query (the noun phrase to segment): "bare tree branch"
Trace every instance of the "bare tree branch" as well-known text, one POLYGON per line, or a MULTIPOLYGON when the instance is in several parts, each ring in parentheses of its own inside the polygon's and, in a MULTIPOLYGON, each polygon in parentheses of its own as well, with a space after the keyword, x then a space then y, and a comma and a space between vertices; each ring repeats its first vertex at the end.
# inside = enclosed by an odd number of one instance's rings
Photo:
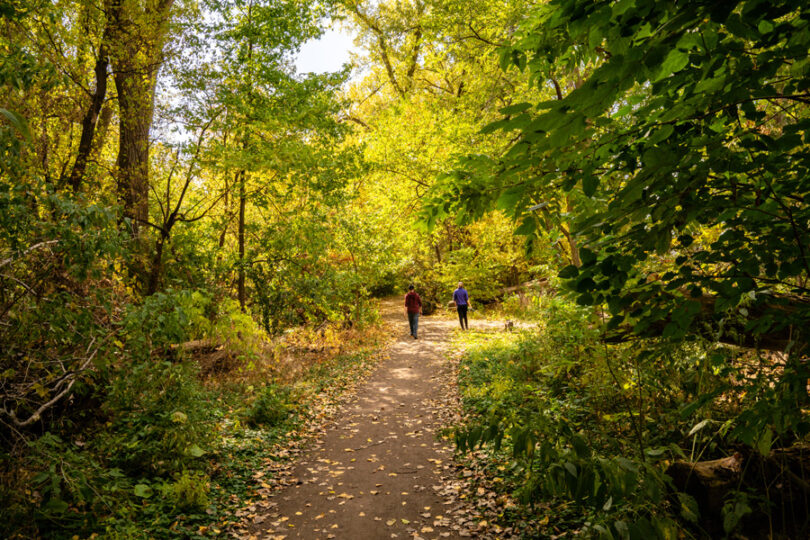
POLYGON ((29 253, 36 250, 50 245, 54 245, 60 242, 60 240, 50 240, 38 243, 22 251, 18 256, 14 257, 13 256, 0 262, 0 268, 1 268, 23 257, 29 253))
MULTIPOLYGON (((55 388, 69 380, 69 382, 65 388, 48 401, 40 406, 37 410, 26 419, 19 420, 14 410, 9 411, 4 404, 0 411, 10 418, 11 422, 17 427, 21 428, 26 427, 41 419, 42 414, 58 402, 68 395, 74 384, 78 375, 86 370, 100 349, 100 344, 85 360, 81 367, 63 379, 55 388)), ((95 342, 95 337, 88 346, 88 352, 95 342)))

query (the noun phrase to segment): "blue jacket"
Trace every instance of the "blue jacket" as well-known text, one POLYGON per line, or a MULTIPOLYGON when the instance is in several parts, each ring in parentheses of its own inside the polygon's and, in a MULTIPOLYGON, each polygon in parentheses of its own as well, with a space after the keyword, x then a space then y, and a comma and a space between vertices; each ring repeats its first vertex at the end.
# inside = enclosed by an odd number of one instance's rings
POLYGON ((469 300, 467 291, 463 288, 459 288, 454 291, 453 299, 457 306, 460 305, 467 305, 469 300))

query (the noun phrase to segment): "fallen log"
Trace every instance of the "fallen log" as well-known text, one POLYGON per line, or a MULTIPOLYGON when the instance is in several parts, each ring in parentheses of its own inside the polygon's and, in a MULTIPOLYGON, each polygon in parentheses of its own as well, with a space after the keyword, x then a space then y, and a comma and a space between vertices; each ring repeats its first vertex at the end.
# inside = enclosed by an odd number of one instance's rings
POLYGON ((182 359, 188 359, 196 362, 200 369, 200 373, 203 377, 213 373, 227 372, 239 364, 239 353, 235 352, 225 344, 209 339, 201 339, 170 345, 168 352, 174 361, 178 361, 182 359))
POLYGON ((743 460, 742 454, 738 452, 733 455, 719 459, 700 462, 677 461, 670 465, 666 472, 672 479, 678 490, 687 493, 696 499, 701 515, 720 516, 724 499, 731 489, 735 487, 739 481, 742 472, 743 460))
POLYGON ((770 534, 769 530, 762 528, 776 522, 782 533, 792 537, 793 533, 804 530, 810 525, 810 447, 803 445, 795 445, 788 448, 774 450, 769 455, 764 456, 746 448, 724 458, 699 462, 677 461, 671 464, 666 471, 677 490, 691 495, 696 501, 700 515, 700 525, 711 534, 723 532, 723 507, 739 492, 745 492, 755 500, 768 501, 769 509, 751 503, 752 512, 746 516, 741 526, 745 535, 752 537, 770 534), (769 514, 781 518, 769 521, 769 514))
POLYGON ((172 344, 170 347, 172 351, 180 351, 191 354, 194 354, 202 352, 210 352, 221 348, 222 344, 209 339, 202 339, 198 340, 194 340, 178 344, 172 344))

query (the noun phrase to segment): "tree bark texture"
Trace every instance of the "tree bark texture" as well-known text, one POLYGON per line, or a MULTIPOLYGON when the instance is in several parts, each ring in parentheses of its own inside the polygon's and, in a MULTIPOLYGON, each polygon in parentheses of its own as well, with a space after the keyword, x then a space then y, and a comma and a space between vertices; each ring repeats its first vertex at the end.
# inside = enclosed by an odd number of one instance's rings
POLYGON ((152 121, 153 107, 154 83, 136 72, 124 74, 120 72, 116 74, 116 85, 119 97, 119 149, 117 162, 118 176, 118 193, 123 206, 124 217, 131 219, 131 234, 136 237, 140 235, 141 225, 148 221, 149 167, 149 133, 152 121))
POLYGON ((111 56, 119 106, 119 147, 117 163, 117 189, 123 208, 123 216, 131 220, 131 232, 134 237, 140 237, 142 227, 148 220, 149 168, 149 134, 153 119, 155 90, 158 70, 161 62, 173 0, 138 2, 131 0, 111 0, 108 10, 113 23, 111 56))

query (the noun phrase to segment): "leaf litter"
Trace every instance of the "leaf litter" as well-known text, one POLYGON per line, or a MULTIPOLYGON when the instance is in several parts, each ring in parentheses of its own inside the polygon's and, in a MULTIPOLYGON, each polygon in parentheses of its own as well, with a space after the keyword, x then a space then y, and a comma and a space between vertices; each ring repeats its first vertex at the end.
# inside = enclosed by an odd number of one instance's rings
MULTIPOLYGON (((388 349, 374 374, 359 377, 353 387, 338 396, 328 396, 311 409, 318 411, 287 445, 269 448, 264 470, 255 471, 256 496, 239 514, 243 521, 228 531, 236 538, 338 538, 379 537, 380 521, 391 531, 391 538, 518 538, 518 532, 497 523, 504 510, 515 503, 495 489, 495 481, 485 473, 482 459, 454 457, 451 441, 438 435, 461 422, 460 402, 456 379, 458 354, 447 354, 452 320, 432 317, 425 322, 421 341, 413 342, 401 338, 388 349), (331 521, 322 525, 328 515, 331 521)), ((401 334, 400 307, 389 302, 382 313, 395 334, 401 334)))

